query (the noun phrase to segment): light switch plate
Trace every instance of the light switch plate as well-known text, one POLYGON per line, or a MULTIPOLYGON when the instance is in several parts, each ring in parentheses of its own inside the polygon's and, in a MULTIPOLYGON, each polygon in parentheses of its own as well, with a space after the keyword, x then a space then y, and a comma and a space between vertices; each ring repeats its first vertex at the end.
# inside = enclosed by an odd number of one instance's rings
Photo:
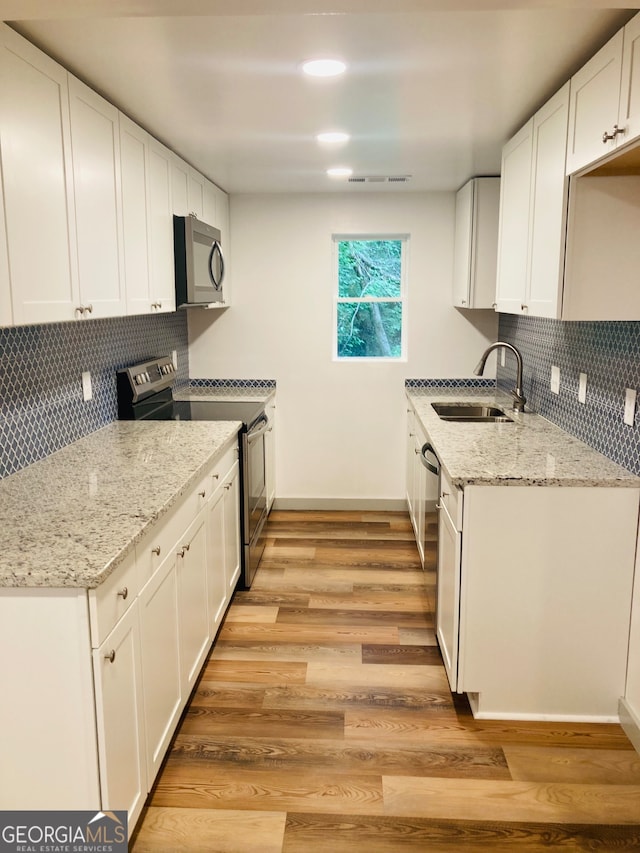
POLYGON ((175 370, 176 369, 177 371, 177 365, 178 367, 177 360, 177 351, 173 349, 172 354, 172 362, 175 370))
POLYGON ((632 389, 626 389, 624 416, 624 423, 630 426, 634 426, 634 422, 636 403, 636 390, 632 389))
POLYGON ((555 394, 559 394, 560 386, 560 367, 553 365, 551 368, 551 375, 550 386, 551 392, 555 394))
POLYGON ((579 373, 579 380, 578 401, 584 404, 586 401, 587 375, 586 373, 579 373))
POLYGON ((503 346, 500 350, 500 364, 503 368, 506 364, 506 350, 503 346))
POLYGON ((88 401, 92 399, 92 388, 91 373, 87 371, 82 373, 82 383, 83 397, 84 401, 88 401))

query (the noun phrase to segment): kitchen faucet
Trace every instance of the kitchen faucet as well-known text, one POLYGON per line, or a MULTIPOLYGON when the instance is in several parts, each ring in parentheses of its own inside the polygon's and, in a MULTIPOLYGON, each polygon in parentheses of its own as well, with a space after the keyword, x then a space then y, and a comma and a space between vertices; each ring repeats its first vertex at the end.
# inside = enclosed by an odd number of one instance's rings
POLYGON ((520 351, 514 346, 505 342, 497 341, 489 346, 483 354, 478 364, 474 370, 474 374, 478 376, 482 376, 489 353, 498 348, 504 348, 513 352, 516 358, 517 364, 517 369, 516 386, 511 392, 514 398, 513 406, 513 410, 519 412, 524 412, 526 400, 524 396, 522 387, 523 377, 523 363, 520 351))

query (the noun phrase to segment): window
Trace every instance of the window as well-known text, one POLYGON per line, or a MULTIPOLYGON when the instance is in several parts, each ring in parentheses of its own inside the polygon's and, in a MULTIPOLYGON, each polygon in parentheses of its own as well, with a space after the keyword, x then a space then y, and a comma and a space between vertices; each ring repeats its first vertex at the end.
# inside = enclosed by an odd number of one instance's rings
POLYGON ((403 328, 405 305, 404 262, 406 237, 359 237, 335 236, 334 240, 337 272, 337 292, 335 318, 335 341, 334 354, 339 359, 400 359, 406 355, 403 328))

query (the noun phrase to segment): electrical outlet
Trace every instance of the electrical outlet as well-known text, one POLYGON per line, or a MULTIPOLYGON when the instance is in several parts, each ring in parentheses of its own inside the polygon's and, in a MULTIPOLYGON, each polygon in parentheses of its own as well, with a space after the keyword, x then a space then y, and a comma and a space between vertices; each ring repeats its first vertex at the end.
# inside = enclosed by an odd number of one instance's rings
POLYGON ((587 377, 586 373, 580 373, 579 378, 578 401, 583 404, 586 402, 587 377))
POLYGON ((172 354, 172 362, 175 369, 177 370, 178 365, 177 360, 177 351, 173 349, 172 354))
POLYGON ((90 401, 92 398, 92 389, 91 372, 82 372, 82 385, 83 397, 84 401, 90 401))
POLYGON ((636 402, 636 390, 632 389, 626 389, 624 413, 624 423, 630 426, 634 425, 636 402))
POLYGON ((506 350, 504 347, 500 348, 500 364, 503 368, 506 364, 506 350))
POLYGON ((560 367, 553 365, 551 368, 551 373, 550 388, 551 392, 555 394, 559 394, 560 386, 560 367))

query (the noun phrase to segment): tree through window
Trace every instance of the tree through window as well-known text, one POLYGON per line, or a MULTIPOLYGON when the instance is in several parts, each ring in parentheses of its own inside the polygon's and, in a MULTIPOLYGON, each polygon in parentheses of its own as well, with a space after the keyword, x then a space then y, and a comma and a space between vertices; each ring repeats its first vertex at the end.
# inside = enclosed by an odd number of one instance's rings
POLYGON ((403 257, 405 240, 401 238, 386 239, 364 238, 355 239, 335 238, 337 247, 338 286, 336 320, 337 328, 337 358, 401 358, 403 354, 403 310, 404 294, 403 257))

